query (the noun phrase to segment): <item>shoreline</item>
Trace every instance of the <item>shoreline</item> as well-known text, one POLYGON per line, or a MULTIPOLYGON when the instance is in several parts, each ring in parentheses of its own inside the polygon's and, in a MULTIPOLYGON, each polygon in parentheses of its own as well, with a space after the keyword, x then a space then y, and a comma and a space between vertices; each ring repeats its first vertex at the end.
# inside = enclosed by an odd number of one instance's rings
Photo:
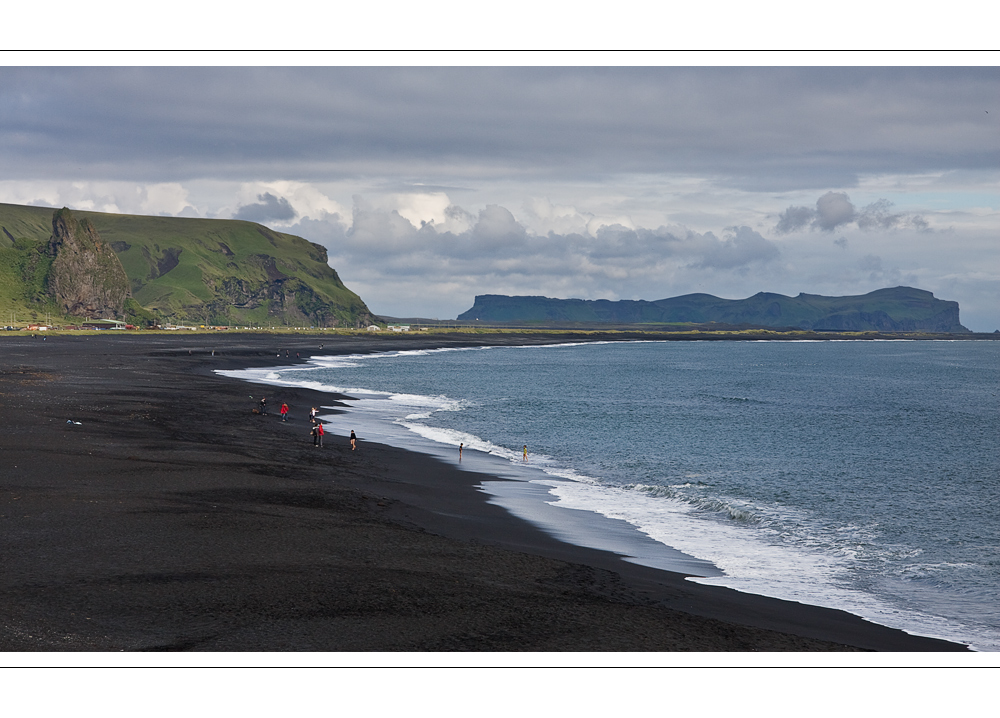
POLYGON ((354 456, 343 437, 328 436, 324 449, 313 449, 308 436, 308 406, 332 405, 332 395, 305 389, 267 387, 268 393, 292 406, 291 421, 250 414, 259 386, 213 374, 215 369, 244 369, 303 363, 308 356, 464 346, 567 343, 567 335, 440 335, 399 338, 225 335, 10 338, 0 344, 0 405, 5 424, 0 443, 7 475, 0 489, 0 525, 12 560, 0 581, 0 648, 9 651, 57 650, 588 651, 807 651, 830 650, 965 651, 967 647, 879 626, 850 614, 686 581, 683 575, 630 563, 615 554, 563 543, 492 503, 477 488, 484 478, 421 454, 369 442, 354 456))
MULTIPOLYGON (((369 388, 347 389, 334 387, 369 387, 357 378, 341 380, 326 375, 321 379, 285 366, 231 373, 231 378, 275 387, 314 386, 329 392, 355 392, 348 411, 328 415, 333 430, 345 434, 359 428, 359 437, 430 456, 479 476, 479 486, 487 501, 505 508, 512 516, 524 520, 556 541, 615 554, 621 560, 687 576, 690 581, 729 588, 745 594, 764 596, 822 608, 840 610, 864 620, 915 635, 963 644, 976 634, 948 632, 948 626, 927 625, 918 612, 916 621, 903 618, 905 612, 893 610, 879 611, 840 596, 810 593, 806 582, 796 590, 776 590, 766 582, 749 586, 694 550, 678 536, 679 544, 671 541, 669 533, 655 540, 636 525, 620 517, 621 511, 579 506, 565 507, 551 492, 555 486, 576 481, 538 465, 520 463, 520 452, 494 446, 479 437, 454 431, 455 424, 432 425, 440 430, 427 432, 410 427, 407 420, 401 428, 396 422, 409 411, 424 411, 423 401, 405 409, 373 409, 379 398, 368 398, 369 388), (467 442, 464 463, 456 458, 459 438, 467 442), (268 372, 281 373, 280 380, 268 372), (352 413, 356 403, 359 413, 352 413)), ((397 392, 408 397, 406 385, 397 386, 393 391, 376 391, 377 396, 397 392)), ((552 343, 551 347, 576 347, 590 342, 552 343)), ((321 357, 318 366, 326 366, 325 358, 338 365, 337 356, 321 357)), ((441 386, 422 398, 431 401, 437 392, 447 391, 441 386)), ((789 576, 776 576, 782 586, 789 576)), ((379 355, 389 357, 397 353, 389 351, 379 355)), ((351 360, 365 356, 353 353, 351 360)), ((614 344, 603 340, 594 344, 614 344)))

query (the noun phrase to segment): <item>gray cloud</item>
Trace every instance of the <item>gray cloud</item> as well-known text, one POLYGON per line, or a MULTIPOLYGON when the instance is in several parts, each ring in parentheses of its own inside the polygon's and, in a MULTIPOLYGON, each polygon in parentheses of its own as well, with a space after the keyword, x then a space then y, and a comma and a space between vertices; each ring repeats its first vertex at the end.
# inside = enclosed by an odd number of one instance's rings
POLYGON ((235 219, 264 223, 271 221, 287 221, 293 219, 298 215, 287 199, 277 197, 270 193, 258 194, 258 203, 240 206, 234 215, 235 219))
POLYGON ((893 203, 885 199, 880 199, 863 208, 857 215, 857 224, 860 229, 869 231, 894 229, 908 227, 922 231, 929 231, 929 225, 923 217, 918 215, 908 215, 904 213, 892 213, 893 203))
POLYGON ((463 178, 598 177, 621 172, 709 173, 725 184, 759 190, 852 185, 857 174, 993 168, 1000 165, 1000 134, 982 109, 982 98, 996 95, 998 79, 996 68, 765 68, 621 67, 365 68, 361 67, 287 68, 0 68, 0 163, 42 176, 163 180, 292 176, 305 180, 363 175, 415 186, 463 187, 463 178))
POLYGON ((855 221, 855 209, 846 193, 830 191, 818 198, 815 209, 802 206, 792 206, 786 209, 780 216, 775 231, 781 234, 786 234, 807 227, 817 228, 826 231, 832 231, 838 226, 855 221))
MULTIPOLYGON (((671 284, 678 271, 704 276, 742 276, 748 268, 772 265, 781 256, 778 247, 754 230, 744 226, 726 229, 721 239, 711 232, 697 233, 681 227, 629 228, 618 224, 601 227, 594 236, 575 233, 538 235, 527 232, 507 208, 493 204, 480 211, 471 229, 458 233, 437 230, 431 223, 418 229, 395 211, 375 208, 356 196, 350 228, 334 217, 323 220, 304 219, 287 230, 328 246, 331 261, 352 288, 360 291, 369 286, 396 311, 375 308, 397 316, 411 316, 406 301, 395 296, 405 291, 421 293, 422 305, 434 304, 426 288, 432 285, 440 307, 450 304, 452 308, 439 310, 438 316, 453 316, 468 307, 474 295, 488 292, 532 294, 544 293, 589 298, 662 298, 674 294, 671 284)), ((462 208, 453 206, 451 212, 469 214, 462 208)))
POLYGON ((780 253, 777 247, 758 233, 747 226, 728 228, 724 239, 720 241, 708 232, 705 239, 713 240, 701 259, 693 265, 697 267, 724 269, 744 268, 754 263, 766 263, 777 259, 780 253))
POLYGON ((855 210, 846 193, 836 192, 828 192, 817 199, 816 218, 815 223, 821 230, 831 231, 840 225, 855 221, 855 210))
POLYGON ((512 249, 523 245, 526 237, 526 231, 515 219, 510 211, 497 205, 488 205, 479 214, 478 220, 471 232, 471 237, 479 249, 483 251, 495 251, 501 249, 512 249))
POLYGON ((864 230, 879 229, 890 229, 898 226, 903 218, 902 214, 895 214, 890 212, 893 203, 885 199, 880 199, 862 209, 857 218, 857 223, 859 228, 864 230))
MULTIPOLYGON (((780 215, 774 230, 779 234, 786 234, 806 228, 817 229, 829 232, 848 224, 855 223, 859 229, 866 231, 881 231, 906 227, 924 231, 930 230, 927 222, 922 216, 891 212, 894 203, 886 199, 881 198, 857 211, 846 193, 830 191, 818 198, 815 209, 802 206, 790 206, 780 215)), ((846 239, 842 245, 846 247, 846 239)))
POLYGON ((791 206, 780 215, 775 230, 780 234, 786 234, 804 228, 814 221, 816 217, 816 210, 808 207, 798 206, 791 206))

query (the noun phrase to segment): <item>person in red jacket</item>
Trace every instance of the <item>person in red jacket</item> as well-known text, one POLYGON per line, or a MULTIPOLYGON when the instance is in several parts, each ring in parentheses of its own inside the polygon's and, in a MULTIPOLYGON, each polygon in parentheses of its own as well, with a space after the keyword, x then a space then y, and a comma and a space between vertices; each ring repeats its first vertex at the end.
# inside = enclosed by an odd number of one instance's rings
POLYGON ((322 422, 317 422, 317 432, 318 445, 321 449, 323 445, 323 439, 324 431, 322 422))
POLYGON ((287 403, 283 403, 280 409, 281 419, 283 422, 286 421, 287 415, 289 411, 289 407, 288 407, 287 403))

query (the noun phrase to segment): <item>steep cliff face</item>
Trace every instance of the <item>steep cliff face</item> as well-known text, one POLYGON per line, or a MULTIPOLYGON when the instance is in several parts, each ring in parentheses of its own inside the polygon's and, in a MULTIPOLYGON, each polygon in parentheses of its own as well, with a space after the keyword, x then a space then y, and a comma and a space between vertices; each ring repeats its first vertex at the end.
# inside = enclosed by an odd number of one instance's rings
POLYGON ((47 282, 48 291, 68 315, 113 318, 122 315, 126 299, 130 297, 129 280, 121 263, 110 245, 102 241, 96 229, 86 218, 78 222, 67 208, 55 212, 52 219, 52 232, 48 250, 53 259, 47 282))
POLYGON ((362 304, 352 307, 353 319, 351 324, 345 323, 333 306, 321 296, 308 284, 300 279, 282 274, 271 257, 264 257, 262 261, 268 274, 267 280, 255 280, 227 277, 218 283, 207 278, 206 283, 218 298, 205 304, 206 316, 229 321, 239 321, 240 317, 254 313, 260 322, 262 317, 280 323, 326 327, 347 326, 363 326, 376 322, 376 317, 362 304))

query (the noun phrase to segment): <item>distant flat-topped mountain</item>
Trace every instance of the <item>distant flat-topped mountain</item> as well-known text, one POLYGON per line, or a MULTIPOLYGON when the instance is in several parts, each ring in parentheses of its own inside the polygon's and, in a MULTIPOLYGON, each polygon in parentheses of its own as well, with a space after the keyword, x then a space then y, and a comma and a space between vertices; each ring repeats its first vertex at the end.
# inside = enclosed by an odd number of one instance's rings
POLYGON ((861 296, 829 297, 802 293, 795 297, 763 292, 743 300, 728 300, 705 294, 692 294, 654 301, 634 300, 611 301, 606 300, 556 299, 538 296, 479 295, 471 309, 458 316, 458 320, 491 322, 584 323, 713 323, 827 331, 939 332, 953 333, 970 331, 959 323, 959 303, 936 299, 931 292, 908 287, 898 287, 877 290, 861 296))
POLYGON ((5 317, 31 318, 83 316, 122 317, 137 322, 168 321, 235 325, 350 327, 364 326, 375 319, 362 300, 342 283, 335 270, 327 264, 327 251, 324 246, 247 221, 115 214, 4 204, 0 204, 0 309, 5 317))

